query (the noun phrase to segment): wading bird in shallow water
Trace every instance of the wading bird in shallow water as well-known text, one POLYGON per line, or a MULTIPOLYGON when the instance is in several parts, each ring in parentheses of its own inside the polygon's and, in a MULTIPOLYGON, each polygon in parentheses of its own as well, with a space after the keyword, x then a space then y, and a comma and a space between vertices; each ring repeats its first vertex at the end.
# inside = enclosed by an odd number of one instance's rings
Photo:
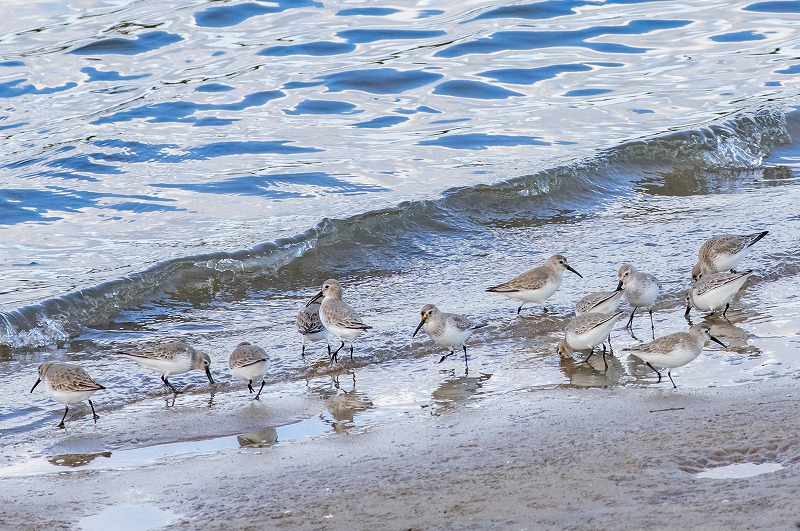
MULTIPOLYGON (((518 315, 526 303, 535 303, 544 305, 545 300, 554 294, 562 284, 564 272, 569 271, 583 278, 578 272, 569 265, 566 258, 561 255, 553 255, 542 265, 525 272, 507 282, 488 288, 487 292, 500 293, 508 297, 523 302, 517 309, 518 315)), ((543 311, 548 312, 545 306, 543 311)))
MULTIPOLYGON (((302 337, 302 345, 301 356, 305 357, 306 341, 317 342, 325 339, 327 344, 328 331, 322 324, 319 314, 319 309, 322 302, 318 301, 310 302, 298 313, 296 320, 296 324, 298 331, 302 337)), ((329 342, 327 346, 329 358, 332 353, 329 342)))
POLYGON ((443 362, 446 358, 454 354, 456 348, 463 348, 465 364, 467 363, 467 349, 465 344, 475 330, 486 325, 483 324, 474 324, 462 315, 442 312, 433 304, 425 304, 420 311, 421 320, 411 337, 415 337, 421 328, 439 345, 450 349, 449 353, 442 356, 438 363, 443 362))
POLYGON ((119 353, 137 362, 143 367, 160 373, 162 382, 169 387, 176 395, 180 392, 168 381, 167 376, 180 374, 195 370, 200 370, 204 371, 210 383, 214 384, 210 369, 210 357, 206 354, 195 349, 182 340, 171 340, 154 346, 149 350, 131 353, 119 353))
POLYGON ((64 422, 69 409, 68 405, 88 400, 95 423, 99 417, 95 411, 90 397, 96 392, 106 388, 93 380, 84 369, 78 366, 66 363, 49 362, 41 364, 38 368, 38 377, 30 392, 31 394, 40 382, 44 382, 47 393, 55 400, 65 405, 64 415, 57 427, 64 428, 64 422))
POLYGON ((229 359, 229 366, 233 375, 238 379, 246 383, 251 394, 254 392, 252 383, 260 381, 261 385, 254 399, 258 401, 265 384, 264 378, 270 363, 269 357, 264 349, 245 341, 239 344, 231 353, 229 359))
POLYGON ((645 361, 646 365, 658 374, 658 383, 661 382, 662 377, 656 366, 668 369, 668 376, 675 389, 677 387, 671 376, 671 369, 686 365, 698 357, 702 351, 706 341, 710 340, 726 348, 720 340, 711 335, 709 326, 704 323, 691 326, 689 332, 678 332, 657 339, 652 342, 631 349, 631 354, 645 361))
POLYGON ((687 305, 685 316, 688 317, 692 307, 713 313, 723 308, 722 316, 725 317, 731 302, 752 273, 752 269, 741 273, 703 273, 686 294, 686 301, 687 305))
POLYGON ((331 333, 340 339, 341 344, 331 355, 331 362, 337 361, 338 352, 344 347, 346 339, 350 341, 350 358, 353 359, 353 341, 362 333, 372 327, 363 323, 359 315, 350 305, 343 301, 342 285, 335 279, 325 280, 321 291, 314 296, 308 304, 312 304, 322 298, 319 310, 320 319, 324 327, 331 333))
POLYGON ((715 235, 701 245, 698 254, 698 261, 692 269, 692 279, 696 282, 703 273, 734 272, 738 264, 749 252, 753 245, 767 235, 769 231, 763 231, 758 233, 743 235, 715 235))
POLYGON ((661 288, 661 284, 653 274, 639 272, 634 266, 628 264, 624 264, 619 267, 617 276, 619 280, 617 290, 623 290, 625 298, 633 308, 629 319, 626 328, 632 331, 633 327, 632 323, 635 313, 638 308, 644 308, 648 310, 651 320, 651 328, 654 336, 654 327, 652 306, 659 294, 661 288))
MULTIPOLYGON (((623 316, 624 312, 620 311, 610 314, 592 312, 579 315, 569 321, 565 328, 565 338, 558 345, 557 349, 560 355, 567 356, 573 352, 580 352, 589 351, 589 355, 585 361, 589 360, 593 354, 594 348, 607 340, 611 350, 610 332, 618 320, 623 316)), ((603 345, 603 358, 606 368, 608 367, 606 360, 606 349, 603 345)))

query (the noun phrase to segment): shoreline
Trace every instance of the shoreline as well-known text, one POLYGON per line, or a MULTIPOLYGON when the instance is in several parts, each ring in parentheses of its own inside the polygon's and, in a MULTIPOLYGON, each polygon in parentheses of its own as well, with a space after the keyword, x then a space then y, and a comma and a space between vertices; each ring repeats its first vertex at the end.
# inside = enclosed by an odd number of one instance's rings
POLYGON ((200 455, 167 457, 151 465, 130 469, 103 469, 1 479, 6 498, 17 502, 0 509, 0 520, 5 528, 80 528, 81 519, 124 504, 142 510, 152 508, 174 516, 160 524, 184 528, 419 529, 444 528, 594 529, 667 528, 793 528, 800 524, 795 502, 800 491, 800 425, 796 376, 737 386, 701 389, 617 387, 609 388, 528 390, 488 396, 464 406, 434 414, 424 408, 375 425, 320 437, 300 438, 264 448, 233 448, 200 455), (781 464, 777 471, 742 479, 698 479, 701 471, 738 462, 781 464))

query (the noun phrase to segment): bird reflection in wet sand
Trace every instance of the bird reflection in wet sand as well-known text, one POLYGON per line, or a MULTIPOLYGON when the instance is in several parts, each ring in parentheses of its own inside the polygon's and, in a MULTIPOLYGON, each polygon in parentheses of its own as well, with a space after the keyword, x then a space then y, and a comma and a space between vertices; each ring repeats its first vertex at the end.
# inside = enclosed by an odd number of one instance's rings
POLYGON ((611 387, 619 384, 624 373, 624 369, 620 361, 612 356, 602 360, 598 357, 588 358, 583 361, 577 361, 571 357, 560 357, 560 368, 569 382, 561 387, 579 387, 583 388, 600 387, 611 387))
POLYGON ((433 391, 432 396, 435 408, 431 413, 435 415, 454 409, 464 404, 478 393, 485 382, 493 376, 490 374, 483 373, 476 377, 471 377, 466 375, 448 379, 442 382, 437 389, 433 391))
POLYGON ((243 434, 237 436, 237 441, 241 448, 261 448, 274 445, 278 440, 278 433, 276 428, 263 428, 263 429, 243 434))
POLYGON ((355 420, 358 413, 374 408, 373 402, 363 393, 356 390, 354 373, 349 391, 343 388, 338 375, 334 375, 327 379, 322 380, 327 383, 321 384, 318 380, 309 383, 308 390, 323 400, 326 408, 330 416, 323 413, 320 417, 324 423, 331 425, 336 432, 343 432, 355 426, 355 420))
POLYGON ((108 451, 102 451, 104 452, 77 454, 63 454, 47 457, 47 461, 56 466, 71 467, 73 468, 80 467, 87 465, 99 457, 108 458, 112 457, 112 452, 108 451))

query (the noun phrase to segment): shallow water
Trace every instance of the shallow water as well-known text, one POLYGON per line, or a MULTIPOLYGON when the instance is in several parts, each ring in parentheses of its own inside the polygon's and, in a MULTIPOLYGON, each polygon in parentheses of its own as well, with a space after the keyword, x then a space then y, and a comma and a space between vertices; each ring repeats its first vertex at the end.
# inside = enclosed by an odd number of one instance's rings
POLYGON ((777 471, 784 467, 779 463, 735 463, 733 464, 714 468, 695 474, 698 479, 716 479, 720 480, 727 479, 743 479, 777 471))
POLYGON ((35 463, 49 456, 131 452, 173 444, 179 454, 191 453, 192 443, 231 445, 252 432, 313 424, 315 433, 348 432, 401 415, 432 414, 479 406, 488 394, 525 394, 542 388, 627 386, 667 394, 674 390, 624 350, 651 336, 647 316, 636 316, 635 338, 621 329, 613 332, 615 356, 584 363, 579 355, 560 360, 554 347, 577 299, 591 291, 613 289, 618 265, 628 261, 658 276, 666 287, 654 314, 656 336, 686 329, 682 297, 698 246, 712 234, 771 231, 741 265, 755 270, 726 319, 707 319, 728 348, 709 347, 695 362, 672 372, 679 388, 754 384, 768 378, 797 377, 800 300, 797 295, 800 176, 797 9, 793 2, 717 3, 631 2, 543 2, 512 6, 480 2, 400 2, 392 5, 280 1, 276 2, 97 2, 91 5, 5 2, 0 10, 14 9, 0 41, 0 128, 6 148, 0 190, 0 309, 0 389, 7 398, 0 407, 5 463, 35 463), (375 328, 357 340, 354 359, 330 366, 323 345, 311 345, 304 360, 293 323, 296 313, 329 276, 344 282, 345 296, 375 328), (182 336, 211 355, 217 385, 211 390, 200 373, 172 378, 188 391, 171 402, 157 376, 114 354, 171 336, 182 336), (38 364, 49 359, 78 362, 109 389, 93 397, 101 418, 94 428, 85 405, 74 407, 63 433, 53 428, 62 409, 40 390, 28 395, 38 364), (568 273, 544 315, 535 306, 516 316, 514 302, 484 289, 538 264, 555 251, 566 255, 584 279, 568 273), (438 365, 442 352, 425 335, 410 338, 424 302, 487 323, 469 342, 469 366, 457 355, 438 365), (273 360, 262 405, 250 406, 246 389, 227 372, 227 355, 243 339, 265 347, 273 360), (142 435, 149 421, 165 428, 159 435, 142 435))

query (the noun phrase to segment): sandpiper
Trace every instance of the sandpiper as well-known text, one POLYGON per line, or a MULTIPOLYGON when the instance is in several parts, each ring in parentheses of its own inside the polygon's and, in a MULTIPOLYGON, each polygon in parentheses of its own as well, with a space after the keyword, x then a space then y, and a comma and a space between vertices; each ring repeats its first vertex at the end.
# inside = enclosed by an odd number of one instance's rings
POLYGON ((648 310, 651 318, 651 326, 654 335, 654 327, 652 306, 659 294, 661 288, 661 284, 654 275, 637 271, 635 267, 629 264, 624 264, 619 267, 617 276, 619 280, 617 290, 623 290, 625 298, 633 308, 629 319, 626 328, 632 330, 632 324, 635 313, 638 308, 644 308, 648 310))
POLYGON ((698 254, 698 261, 692 269, 692 278, 695 282, 702 273, 734 272, 737 265, 750 252, 750 247, 767 235, 769 231, 743 235, 730 234, 713 236, 700 247, 698 254))
MULTIPOLYGON (((557 351, 562 355, 567 355, 574 351, 581 352, 588 350, 589 354, 586 361, 592 356, 594 347, 601 344, 608 339, 609 346, 611 350, 610 333, 615 323, 623 316, 625 312, 620 311, 611 314, 591 312, 578 315, 569 321, 565 328, 565 336, 563 342, 559 344, 557 351)), ((605 363, 606 349, 603 345, 603 358, 605 363)))
POLYGON ((752 269, 739 273, 730 273, 726 272, 714 273, 703 273, 686 294, 686 301, 687 305, 685 316, 689 315, 692 306, 698 309, 713 312, 723 308, 722 316, 725 317, 731 302, 752 273, 752 269))
MULTIPOLYGON (((544 305, 545 300, 554 294, 562 284, 564 272, 568 270, 583 278, 578 272, 569 265, 565 257, 557 254, 547 259, 543 265, 534 268, 519 275, 511 280, 496 286, 489 288, 485 291, 499 293, 513 299, 523 301, 516 311, 518 315, 526 303, 536 303, 544 305)), ((546 306, 543 311, 547 312, 546 306)))
POLYGON ((238 379, 246 383, 251 394, 254 392, 252 384, 260 380, 261 385, 254 399, 259 400, 260 395, 265 385, 265 374, 269 367, 270 361, 269 357, 264 349, 245 341, 238 344, 229 356, 229 366, 233 375, 238 379))
MULTIPOLYGON (((321 302, 317 300, 312 303, 308 303, 298 314, 296 320, 296 324, 298 331, 302 337, 302 345, 301 356, 305 357, 306 341, 315 342, 326 340, 327 343, 328 331, 323 325, 320 319, 319 310, 321 302)), ((328 356, 331 354, 330 344, 328 344, 328 356)))
POLYGON ((166 342, 154 345, 151 349, 131 353, 125 352, 121 354, 135 361, 145 368, 153 370, 161 374, 161 379, 176 395, 180 392, 168 381, 167 376, 181 374, 195 369, 204 371, 210 383, 214 384, 210 369, 210 358, 207 354, 197 351, 183 340, 171 340, 166 342))
MULTIPOLYGON (((725 348, 726 346, 718 339, 711 335, 709 326, 705 322, 692 326, 688 332, 673 333, 650 342, 631 349, 631 354, 643 360, 653 370, 658 374, 658 384, 662 378, 661 374, 655 366, 670 369, 680 367, 689 363, 698 357, 702 351, 706 340, 714 341, 725 348)), ((672 371, 668 370, 668 376, 675 389, 677 387, 671 376, 672 371)))
POLYGON ((331 333, 340 339, 341 344, 331 355, 331 362, 337 361, 338 352, 345 346, 345 340, 350 340, 350 356, 352 362, 353 354, 353 341, 362 333, 372 327, 363 323, 357 312, 342 299, 342 286, 336 279, 329 279, 324 282, 322 290, 314 296, 308 304, 309 305, 322 298, 319 310, 320 319, 324 327, 331 333))
POLYGON ((467 349, 465 343, 471 336, 474 330, 486 326, 482 324, 474 324, 462 315, 442 312, 433 304, 425 304, 420 311, 421 320, 411 337, 415 337, 421 328, 439 345, 450 349, 449 353, 442 356, 438 363, 443 362, 446 358, 454 354, 457 347, 463 349, 465 362, 467 362, 467 349))
POLYGON ((90 397, 96 392, 106 388, 91 378, 83 368, 67 363, 46 362, 38 366, 38 377, 30 392, 32 393, 39 383, 43 381, 47 392, 53 399, 65 405, 64 415, 57 427, 64 428, 64 422, 69 409, 68 405, 88 400, 95 423, 99 417, 95 411, 90 397))

